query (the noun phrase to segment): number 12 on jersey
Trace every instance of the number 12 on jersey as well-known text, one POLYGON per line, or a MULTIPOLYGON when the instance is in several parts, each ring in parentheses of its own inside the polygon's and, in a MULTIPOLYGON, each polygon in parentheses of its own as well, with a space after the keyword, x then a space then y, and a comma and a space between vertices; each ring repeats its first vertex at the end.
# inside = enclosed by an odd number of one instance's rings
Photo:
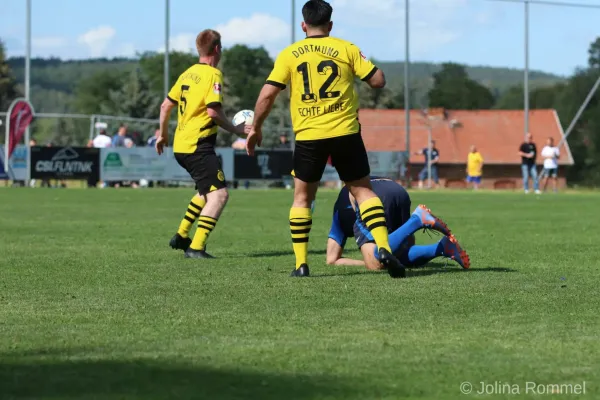
POLYGON ((307 62, 300 63, 297 68, 298 73, 302 74, 304 91, 301 100, 306 103, 313 103, 319 100, 324 100, 335 99, 341 96, 341 91, 332 91, 340 77, 338 65, 332 60, 324 60, 319 63, 317 67, 317 73, 328 76, 324 83, 320 86, 318 97, 313 91, 311 76, 311 65, 307 62))

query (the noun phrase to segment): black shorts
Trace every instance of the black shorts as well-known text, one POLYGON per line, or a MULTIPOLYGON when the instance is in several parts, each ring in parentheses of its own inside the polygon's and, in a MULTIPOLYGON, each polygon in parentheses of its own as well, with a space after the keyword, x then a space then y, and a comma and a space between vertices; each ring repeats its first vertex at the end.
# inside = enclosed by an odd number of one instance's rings
POLYGON ((369 176, 370 170, 366 149, 360 133, 318 140, 300 141, 296 141, 293 161, 294 173, 295 177, 305 182, 311 183, 320 181, 329 157, 331 157, 332 164, 336 169, 341 180, 345 182, 351 182, 369 176))
POLYGON ((214 152, 206 153, 192 153, 188 154, 180 153, 175 153, 175 158, 179 164, 188 172, 196 184, 196 189, 200 195, 205 195, 213 191, 227 187, 227 186, 220 159, 214 152))

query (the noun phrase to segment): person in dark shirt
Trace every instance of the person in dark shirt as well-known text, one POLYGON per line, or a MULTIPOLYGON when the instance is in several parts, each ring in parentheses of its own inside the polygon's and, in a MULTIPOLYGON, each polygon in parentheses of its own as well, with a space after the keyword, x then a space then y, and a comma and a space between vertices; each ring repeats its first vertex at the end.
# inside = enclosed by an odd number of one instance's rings
POLYGON ((431 148, 431 155, 428 146, 420 151, 413 153, 416 155, 423 155, 425 159, 424 162, 425 163, 424 167, 419 174, 419 180, 418 185, 419 189, 423 189, 423 181, 428 178, 431 178, 437 186, 439 183, 439 179, 437 166, 439 159, 439 151, 435 146, 435 142, 433 139, 430 146, 431 148), (431 177, 428 176, 428 164, 431 159, 431 177))
POLYGON ((529 178, 531 177, 536 195, 540 194, 538 177, 536 164, 537 152, 537 148, 533 140, 531 133, 526 133, 525 140, 519 147, 519 154, 521 157, 521 165, 523 180, 523 187, 526 194, 529 193, 529 178))
MULTIPOLYGON (((405 267, 416 267, 424 265, 436 257, 447 257, 453 259, 465 269, 470 268, 470 261, 467 254, 461 247, 444 222, 435 216, 424 206, 420 205, 411 213, 411 203, 410 196, 402 186, 388 178, 371 177, 371 184, 375 193, 381 199, 386 217, 386 223, 390 239, 390 245, 394 254, 405 267), (421 246, 415 246, 414 233, 421 229, 430 229, 440 232, 445 235, 438 243, 421 246)), ((371 270, 381 270, 382 266, 377 259, 377 248, 368 230, 355 210, 354 202, 347 188, 343 188, 339 194, 333 210, 333 216, 327 244, 327 263, 331 265, 345 265, 364 266, 371 270), (354 238, 363 256, 363 260, 356 260, 341 257, 348 237, 354 238)))

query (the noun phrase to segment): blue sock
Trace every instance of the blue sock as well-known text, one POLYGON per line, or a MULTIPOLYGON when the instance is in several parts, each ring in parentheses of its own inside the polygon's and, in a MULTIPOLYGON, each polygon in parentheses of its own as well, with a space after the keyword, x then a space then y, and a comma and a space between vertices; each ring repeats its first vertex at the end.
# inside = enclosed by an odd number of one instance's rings
POLYGON ((426 264, 430 261, 435 258, 443 255, 443 246, 440 240, 440 242, 434 244, 426 245, 417 245, 413 246, 405 253, 400 261, 406 266, 413 267, 421 266, 426 264))
MULTIPOLYGON (((390 246, 392 253, 396 253, 400 249, 403 242, 410 236, 423 227, 421 219, 417 216, 411 216, 407 222, 390 234, 389 234, 388 238, 390 246)), ((376 246, 375 251, 375 256, 378 260, 378 249, 376 246)))
POLYGON ((390 247, 393 253, 399 250, 403 242, 410 236, 423 227, 422 222, 420 218, 416 216, 411 216, 406 223, 393 232, 389 236, 389 241, 390 247))

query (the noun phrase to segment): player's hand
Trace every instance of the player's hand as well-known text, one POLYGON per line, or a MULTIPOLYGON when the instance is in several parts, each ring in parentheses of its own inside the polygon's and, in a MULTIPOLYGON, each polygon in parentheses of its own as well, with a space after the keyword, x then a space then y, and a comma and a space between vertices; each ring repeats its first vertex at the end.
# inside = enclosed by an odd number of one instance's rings
POLYGON ((246 140, 246 146, 247 154, 253 157, 255 150, 256 145, 260 146, 262 142, 262 134, 261 129, 258 129, 252 126, 246 140))
POLYGON ((158 155, 161 155, 164 151, 164 147, 168 145, 168 139, 166 139, 161 136, 161 137, 158 138, 155 144, 155 148, 158 155))

